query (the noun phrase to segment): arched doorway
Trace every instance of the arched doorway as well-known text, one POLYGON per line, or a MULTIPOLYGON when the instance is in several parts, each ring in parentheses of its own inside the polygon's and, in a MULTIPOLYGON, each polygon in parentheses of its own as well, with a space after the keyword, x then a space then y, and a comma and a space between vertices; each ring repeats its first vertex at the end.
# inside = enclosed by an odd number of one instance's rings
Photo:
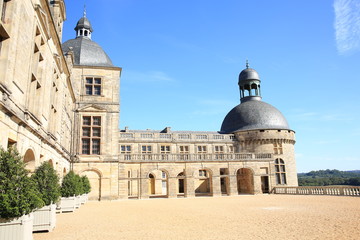
POLYGON ((183 172, 182 172, 178 174, 177 177, 178 182, 177 193, 180 194, 184 194, 185 187, 184 182, 185 184, 185 176, 183 172))
POLYGON ((149 195, 154 195, 155 193, 155 177, 151 172, 149 175, 149 195))
POLYGON ((88 196, 89 200, 101 200, 101 175, 98 171, 90 170, 86 170, 79 175, 83 176, 87 176, 89 179, 91 187, 91 190, 88 196))
POLYGON ((241 194, 254 194, 254 186, 253 173, 251 169, 247 168, 242 168, 237 171, 237 181, 238 193, 241 194))
POLYGON ((24 162, 26 165, 26 167, 25 168, 31 172, 29 173, 34 173, 35 171, 35 157, 34 152, 30 149, 28 149, 25 153, 24 158, 24 162))
POLYGON ((210 195, 212 191, 211 190, 211 172, 205 169, 200 169, 198 172, 198 179, 197 183, 195 187, 195 194, 199 196, 208 195, 210 195))

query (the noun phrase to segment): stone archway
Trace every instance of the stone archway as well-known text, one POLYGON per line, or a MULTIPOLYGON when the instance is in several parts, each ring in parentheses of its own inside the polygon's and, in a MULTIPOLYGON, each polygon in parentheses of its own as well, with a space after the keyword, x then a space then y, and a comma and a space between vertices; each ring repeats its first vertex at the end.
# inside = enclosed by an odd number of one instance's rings
POLYGON ((151 173, 150 173, 148 177, 149 182, 148 187, 149 185, 149 195, 155 195, 155 175, 151 173))
POLYGON ((35 155, 32 149, 29 149, 25 152, 23 160, 26 165, 26 167, 25 168, 31 172, 29 173, 34 173, 35 171, 35 155))
POLYGON ((254 194, 254 179, 252 170, 248 168, 241 168, 237 170, 237 175, 236 173, 237 179, 237 184, 238 194, 254 194))
POLYGON ((195 194, 198 196, 211 195, 212 193, 212 173, 210 170, 206 169, 199 169, 197 175, 197 182, 195 185, 195 194))
POLYGON ((87 176, 89 179, 91 187, 91 190, 88 196, 89 200, 101 200, 101 174, 99 171, 92 169, 82 171, 80 175, 83 176, 87 176))
POLYGON ((181 194, 181 195, 185 193, 185 176, 184 172, 182 172, 178 174, 177 177, 177 194, 181 194))

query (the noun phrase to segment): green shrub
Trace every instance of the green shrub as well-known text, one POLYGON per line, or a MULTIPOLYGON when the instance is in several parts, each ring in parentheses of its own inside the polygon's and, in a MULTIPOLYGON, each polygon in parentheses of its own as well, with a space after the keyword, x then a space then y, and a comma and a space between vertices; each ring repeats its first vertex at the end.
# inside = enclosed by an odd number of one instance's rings
POLYGON ((44 207, 44 203, 39 195, 40 195, 35 183, 33 181, 28 175, 29 174, 21 157, 15 148, 10 148, 6 151, 0 147, 0 218, 16 218, 31 213, 34 209, 44 207))
POLYGON ((70 171, 63 179, 63 181, 61 187, 61 196, 64 197, 70 197, 76 195, 81 195, 83 190, 81 178, 80 176, 76 174, 72 171, 70 171))
POLYGON ((90 192, 91 190, 91 185, 89 180, 87 176, 86 175, 81 177, 82 180, 84 193, 86 193, 86 194, 90 192))
POLYGON ((79 175, 75 174, 75 178, 77 183, 76 194, 74 195, 78 195, 76 196, 84 194, 84 189, 82 179, 79 175))
POLYGON ((44 162, 36 169, 34 175, 33 173, 32 178, 37 185, 37 187, 40 193, 40 196, 46 205, 49 205, 58 201, 61 194, 60 191, 59 177, 49 162, 44 162))

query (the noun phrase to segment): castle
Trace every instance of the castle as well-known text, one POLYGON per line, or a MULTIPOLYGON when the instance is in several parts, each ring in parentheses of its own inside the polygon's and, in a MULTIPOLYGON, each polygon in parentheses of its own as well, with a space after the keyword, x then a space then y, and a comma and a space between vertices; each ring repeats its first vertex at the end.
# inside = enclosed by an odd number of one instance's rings
POLYGON ((298 186, 294 149, 295 132, 290 129, 284 116, 275 108, 261 100, 261 81, 258 73, 247 65, 240 73, 238 81, 241 103, 233 108, 224 119, 219 132, 173 131, 168 127, 158 131, 148 130, 119 130, 120 105, 119 100, 121 68, 114 65, 109 57, 99 45, 92 40, 92 26, 85 13, 75 26, 75 38, 62 42, 63 23, 66 17, 64 0, 0 0, 0 109, 0 146, 4 148, 15 145, 24 158, 28 168, 32 173, 43 161, 49 161, 59 174, 61 178, 71 170, 89 177, 92 187, 90 199, 116 199, 160 197, 174 198, 179 197, 210 196, 269 193, 273 187, 281 185, 298 186))

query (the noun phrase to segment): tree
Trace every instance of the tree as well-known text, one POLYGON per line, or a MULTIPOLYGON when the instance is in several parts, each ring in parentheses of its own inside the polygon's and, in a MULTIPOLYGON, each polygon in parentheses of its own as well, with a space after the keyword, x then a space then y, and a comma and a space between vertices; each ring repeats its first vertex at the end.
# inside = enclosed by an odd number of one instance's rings
POLYGON ((29 172, 25 168, 25 163, 23 162, 21 157, 15 148, 10 148, 7 150, 0 148, 0 218, 16 218, 31 213, 35 209, 40 208, 45 205, 43 201, 40 197, 40 194, 33 180, 28 176, 29 172))
POLYGON ((60 190, 59 177, 49 162, 44 162, 36 169, 34 175, 33 173, 32 178, 36 184, 38 189, 40 193, 40 196, 45 203, 45 205, 49 205, 58 201, 61 194, 60 190))

